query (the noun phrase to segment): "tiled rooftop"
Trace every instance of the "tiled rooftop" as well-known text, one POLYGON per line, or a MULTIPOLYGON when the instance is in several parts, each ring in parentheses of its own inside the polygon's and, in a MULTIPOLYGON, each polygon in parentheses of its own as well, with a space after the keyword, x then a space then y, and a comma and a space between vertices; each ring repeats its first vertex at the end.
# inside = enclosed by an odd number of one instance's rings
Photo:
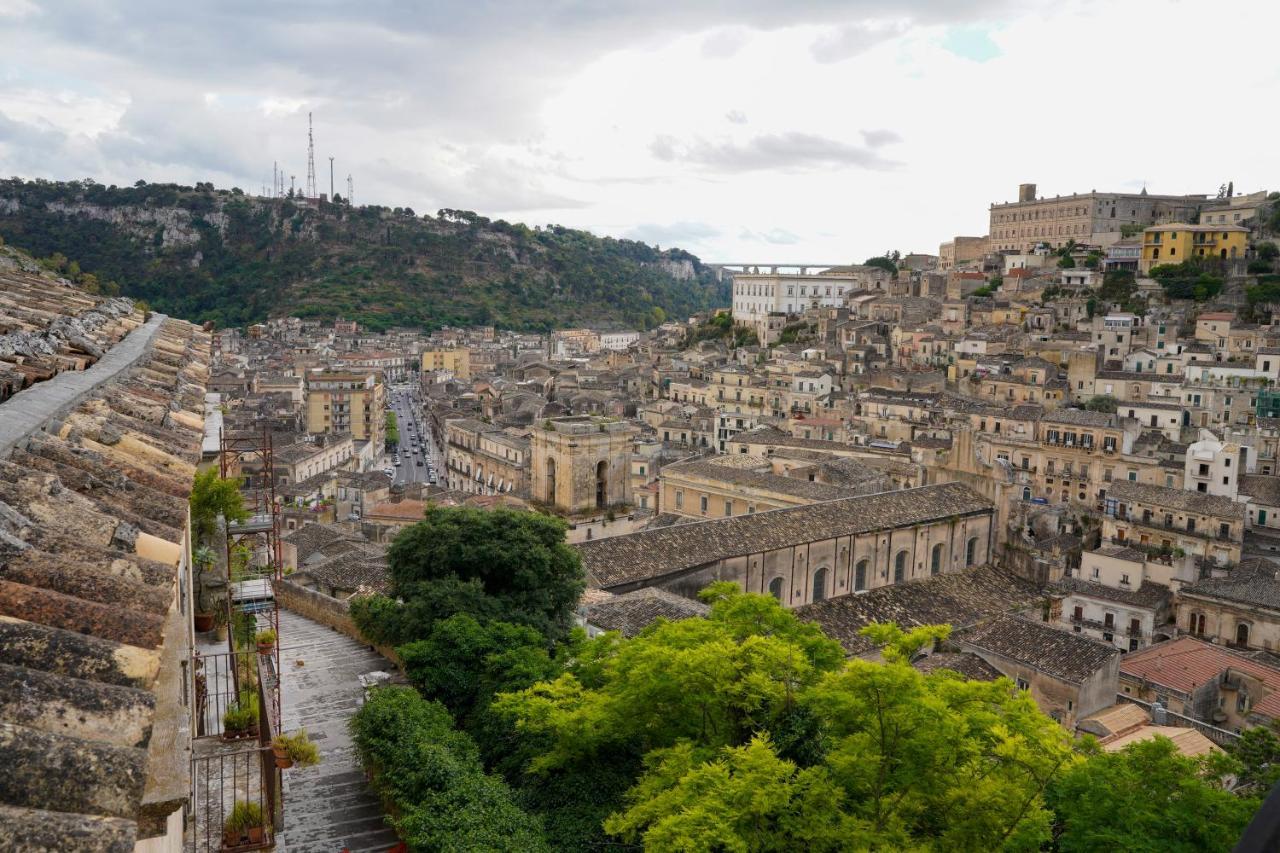
POLYGON ((972 625, 997 613, 1038 608, 1043 600, 1042 592, 1032 583, 1000 569, 984 566, 957 573, 946 573, 931 577, 877 588, 862 594, 839 596, 797 608, 796 613, 799 618, 817 623, 829 636, 839 641, 849 654, 863 654, 872 650, 874 645, 858 633, 871 622, 893 622, 906 629, 928 624, 949 624, 958 629, 972 625))
POLYGON ((1115 646, 1074 633, 1061 630, 1041 621, 1007 614, 1001 614, 954 636, 958 643, 1014 661, 1028 665, 1052 677, 1074 684, 1083 683, 1120 653, 1115 646))
MULTIPOLYGON (((17 849, 132 850, 136 837, 161 833, 152 823, 170 813, 187 794, 187 754, 152 739, 153 725, 167 710, 179 685, 156 681, 162 658, 179 644, 182 618, 175 609, 177 564, 185 542, 186 502, 201 447, 204 390, 210 338, 189 324, 156 316, 145 327, 139 314, 121 314, 97 327, 99 345, 108 346, 132 328, 118 345, 126 352, 144 341, 134 360, 100 384, 77 392, 70 408, 56 406, 59 388, 94 381, 90 373, 63 373, 0 404, 0 421, 22 414, 43 422, 44 430, 17 439, 8 458, 0 461, 0 750, 10 758, 0 789, 0 845, 17 849)), ((62 315, 46 321, 45 329, 67 328, 71 318, 85 319, 86 297, 71 288, 50 288, 43 279, 24 292, 5 280, 6 317, 15 314, 12 303, 32 298, 40 310, 62 315)))
POLYGON ((634 637, 659 618, 675 621, 683 619, 706 616, 710 608, 702 603, 657 588, 646 588, 619 595, 612 595, 585 605, 585 618, 589 624, 606 631, 618 631, 625 637, 634 637))

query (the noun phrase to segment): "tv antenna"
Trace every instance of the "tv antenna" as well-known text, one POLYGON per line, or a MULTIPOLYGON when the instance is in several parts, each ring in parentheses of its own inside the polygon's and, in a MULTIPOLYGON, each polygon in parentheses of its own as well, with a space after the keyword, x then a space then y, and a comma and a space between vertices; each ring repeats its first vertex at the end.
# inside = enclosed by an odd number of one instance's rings
POLYGON ((347 203, 350 207, 353 205, 352 197, 353 189, 353 183, 351 174, 349 173, 347 177, 347 189, 348 187, 347 203))
POLYGON ((308 112, 308 159, 305 194, 308 199, 316 199, 318 194, 317 190, 314 157, 314 145, 312 123, 312 113, 308 112))

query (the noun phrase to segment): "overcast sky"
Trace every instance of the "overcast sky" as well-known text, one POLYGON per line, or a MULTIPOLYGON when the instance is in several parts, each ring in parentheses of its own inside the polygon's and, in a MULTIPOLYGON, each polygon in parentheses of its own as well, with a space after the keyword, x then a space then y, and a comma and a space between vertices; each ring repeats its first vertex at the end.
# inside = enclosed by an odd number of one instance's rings
POLYGON ((550 0, 469 0, 329 2, 122 0, 0 0, 0 174, 132 184, 135 180, 213 183, 257 193, 270 179, 273 158, 301 184, 306 171, 306 116, 314 110, 317 164, 324 192, 333 155, 339 194, 353 173, 356 203, 461 208, 531 224, 559 223, 688 249, 711 261, 850 262, 890 249, 932 252, 952 234, 986 234, 988 204, 1013 198, 1019 182, 1036 182, 1042 195, 1097 190, 1212 193, 1230 179, 1238 191, 1277 188, 1280 2, 1125 0, 1041 3, 994 0, 550 0))

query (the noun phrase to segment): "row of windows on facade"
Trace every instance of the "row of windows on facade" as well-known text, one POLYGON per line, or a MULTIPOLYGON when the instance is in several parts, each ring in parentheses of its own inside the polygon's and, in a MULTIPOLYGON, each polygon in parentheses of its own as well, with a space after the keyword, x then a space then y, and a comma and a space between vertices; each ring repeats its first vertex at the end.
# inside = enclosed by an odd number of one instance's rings
MULTIPOLYGON (((1189 617, 1188 630, 1192 635, 1203 638, 1206 633, 1206 614, 1194 610, 1189 617)), ((1251 623, 1243 621, 1237 621, 1235 628, 1235 645, 1248 648, 1251 630, 1251 623)))
MULTIPOLYGON (((827 583, 830 572, 828 568, 824 566, 815 571, 811 581, 811 601, 821 601, 828 597, 827 583)), ((865 592, 869 587, 870 561, 867 557, 857 561, 854 572, 853 592, 865 592)), ((894 561, 893 583, 901 583, 906 581, 909 552, 905 549, 899 551, 894 561)), ((940 542, 934 546, 931 552, 930 575, 938 575, 942 572, 943 546, 940 542)), ((966 566, 976 565, 977 552, 979 539, 975 536, 968 539, 965 554, 966 566)), ((783 576, 776 576, 768 585, 768 592, 779 600, 783 600, 784 586, 785 582, 783 576)), ((796 589, 791 597, 796 598, 801 595, 802 590, 796 589)), ((887 570, 882 573, 882 577, 887 577, 887 570)))
MULTIPOLYGON (((1066 216, 1082 216, 1087 215, 1088 211, 1086 207, 1079 206, 1070 208, 1059 208, 1042 210, 1038 209, 1016 213, 997 214, 996 222, 1028 221, 1040 219, 1040 213, 1045 212, 1045 218, 1060 218, 1066 216)), ((1110 218, 1115 218, 1117 207, 1110 206, 1110 218)), ((1100 204, 1096 212, 1100 214, 1105 213, 1106 208, 1100 204)), ((1130 210, 1130 218, 1136 217, 1136 210, 1130 210)))

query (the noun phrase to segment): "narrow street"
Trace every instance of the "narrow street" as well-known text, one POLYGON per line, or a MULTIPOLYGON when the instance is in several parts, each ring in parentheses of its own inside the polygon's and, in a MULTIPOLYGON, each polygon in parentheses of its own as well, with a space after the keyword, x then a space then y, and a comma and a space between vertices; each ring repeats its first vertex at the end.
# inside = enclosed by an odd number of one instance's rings
POLYGON ((308 768, 292 768, 284 771, 284 830, 276 849, 293 853, 338 853, 345 848, 352 853, 386 853, 398 842, 394 832, 384 821, 382 807, 368 786, 357 759, 347 726, 357 709, 363 690, 358 676, 377 670, 394 670, 390 662, 341 633, 292 612, 280 610, 281 666, 283 673, 283 729, 289 733, 303 727, 322 752, 320 765, 308 768))

